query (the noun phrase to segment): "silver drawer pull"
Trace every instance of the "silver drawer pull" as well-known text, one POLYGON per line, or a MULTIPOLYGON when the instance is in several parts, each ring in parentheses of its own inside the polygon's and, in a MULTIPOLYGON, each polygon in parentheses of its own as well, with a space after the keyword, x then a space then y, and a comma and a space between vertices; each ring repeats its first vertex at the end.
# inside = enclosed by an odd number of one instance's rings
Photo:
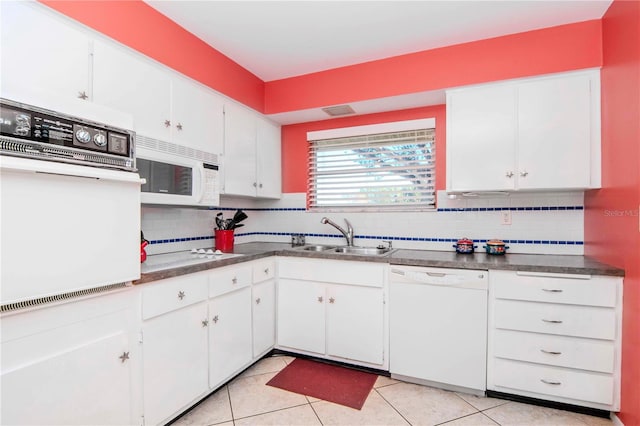
POLYGON ((564 291, 561 289, 549 289, 543 288, 542 290, 546 292, 555 293, 560 293, 564 291))
POLYGON ((542 321, 547 323, 560 324, 564 322, 561 320, 554 320, 542 319, 542 321))
POLYGON ((178 297, 181 301, 182 300, 184 299, 186 295, 185 292, 181 291, 180 292, 179 290, 177 298, 178 297))
POLYGON ((540 379, 541 382, 550 385, 560 385, 563 383, 556 381, 549 381, 544 379, 540 379))
POLYGON ((232 281, 232 284, 237 284, 238 280, 235 276, 231 281, 232 281))
POLYGON ((427 272, 426 274, 431 277, 444 277, 448 274, 443 273, 427 272))
POLYGON ((268 275, 269 273, 269 268, 265 268, 267 269, 264 269, 264 273, 268 275))
POLYGON ((553 351, 549 351, 544 349, 540 349, 541 352, 546 354, 557 355, 561 355, 562 353, 563 352, 553 351))

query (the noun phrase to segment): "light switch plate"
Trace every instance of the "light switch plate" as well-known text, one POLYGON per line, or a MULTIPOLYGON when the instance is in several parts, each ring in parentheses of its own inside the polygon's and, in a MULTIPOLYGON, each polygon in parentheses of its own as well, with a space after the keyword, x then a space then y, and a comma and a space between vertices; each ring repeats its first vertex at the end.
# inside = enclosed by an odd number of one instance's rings
POLYGON ((504 225, 510 225, 512 224, 511 211, 509 210, 503 210, 505 211, 501 211, 501 224, 504 225))

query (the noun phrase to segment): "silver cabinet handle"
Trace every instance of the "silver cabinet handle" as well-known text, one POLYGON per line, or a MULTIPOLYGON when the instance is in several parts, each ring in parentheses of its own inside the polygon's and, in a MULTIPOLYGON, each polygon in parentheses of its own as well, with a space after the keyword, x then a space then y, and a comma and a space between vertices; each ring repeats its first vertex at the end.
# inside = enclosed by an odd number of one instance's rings
POLYGON ((88 96, 85 91, 80 91, 82 92, 78 92, 78 98, 85 100, 88 99, 88 96))
POLYGON ((256 300, 256 304, 260 304, 261 302, 261 298, 257 298, 256 300))
POLYGON ((329 300, 330 305, 331 304, 334 304, 335 302, 335 300, 332 296, 329 300))
POLYGON ((444 273, 439 273, 431 272, 427 272, 426 274, 431 277, 444 277, 448 274, 444 273))
POLYGON ((264 271, 264 273, 268 275, 269 273, 269 268, 265 268, 264 271))
POLYGON ((558 381, 549 381, 544 379, 540 379, 541 382, 550 385, 561 385, 562 383, 558 381))
POLYGON ((541 352, 546 354, 557 355, 561 355, 562 353, 563 352, 553 351, 549 351, 544 349, 540 349, 541 352))
POLYGON ((554 320, 542 319, 542 321, 547 323, 560 324, 564 322, 561 320, 554 320))
POLYGON ((526 177, 528 174, 528 173, 525 169, 525 171, 520 172, 520 176, 522 177, 526 177))
POLYGON ((215 315, 212 319, 212 322, 213 320, 214 324, 218 324, 216 323, 220 320, 219 319, 218 315, 215 315))
POLYGON ((507 171, 505 175, 506 177, 511 178, 513 177, 514 173, 511 171, 507 171))
POLYGON ((170 120, 165 120, 164 123, 165 127, 167 127, 167 128, 171 126, 171 124, 170 120))
POLYGON ((180 123, 179 122, 176 126, 177 130, 181 131, 183 129, 183 125, 180 123))
POLYGON ((185 296, 185 292, 181 291, 180 292, 179 290, 177 298, 178 297, 181 301, 182 300, 184 299, 186 295, 185 296))
POLYGON ((128 352, 124 352, 117 358, 121 359, 122 364, 123 363, 130 359, 129 352, 127 351, 128 352))
POLYGON ((202 320, 201 323, 202 323, 202 327, 207 327, 209 323, 208 320, 204 319, 206 320, 202 320))
POLYGON ((257 183, 255 181, 253 184, 253 187, 257 187, 257 183))
POLYGON ((549 289, 543 288, 542 291, 553 293, 560 293, 564 291, 561 289, 549 289))
POLYGON ((317 299, 318 302, 322 303, 323 301, 323 297, 321 296, 320 295, 317 299))
POLYGON ((237 284, 237 277, 235 277, 231 279, 232 283, 233 284, 237 284))
POLYGON ((262 188, 263 186, 263 185, 261 182, 258 186, 260 187, 258 188, 262 188))

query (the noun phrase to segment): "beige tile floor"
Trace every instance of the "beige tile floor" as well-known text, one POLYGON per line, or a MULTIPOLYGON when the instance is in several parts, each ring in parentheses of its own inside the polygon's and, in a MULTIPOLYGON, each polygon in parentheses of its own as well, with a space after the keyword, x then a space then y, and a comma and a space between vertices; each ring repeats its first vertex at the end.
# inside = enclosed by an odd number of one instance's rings
POLYGON ((269 380, 295 358, 284 356, 274 356, 260 361, 230 383, 216 392, 175 422, 175 426, 206 425, 237 426, 258 425, 440 425, 454 426, 487 425, 612 426, 612 421, 606 419, 498 399, 479 397, 407 383, 380 376, 361 411, 265 385, 269 380))

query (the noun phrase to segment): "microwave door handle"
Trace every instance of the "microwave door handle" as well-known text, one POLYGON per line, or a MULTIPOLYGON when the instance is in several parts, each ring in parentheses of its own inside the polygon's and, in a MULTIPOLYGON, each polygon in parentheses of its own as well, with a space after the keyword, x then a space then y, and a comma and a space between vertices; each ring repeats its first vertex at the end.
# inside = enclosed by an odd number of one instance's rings
POLYGON ((205 196, 205 176, 204 169, 203 165, 200 163, 193 169, 197 171, 197 175, 196 179, 199 183, 198 194, 196 198, 196 202, 201 203, 205 196))

